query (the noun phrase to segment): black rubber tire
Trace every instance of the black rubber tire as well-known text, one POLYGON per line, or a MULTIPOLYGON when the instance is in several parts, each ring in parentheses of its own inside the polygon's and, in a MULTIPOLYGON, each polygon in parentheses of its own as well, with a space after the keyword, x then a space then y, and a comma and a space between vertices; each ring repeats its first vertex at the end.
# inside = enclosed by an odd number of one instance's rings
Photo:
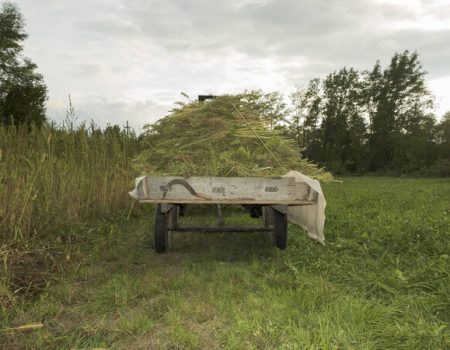
POLYGON ((161 213, 161 204, 157 204, 155 209, 154 232, 154 248, 157 253, 164 253, 168 248, 168 223, 169 217, 168 213, 161 213))
POLYGON ((272 208, 273 226, 273 245, 280 249, 285 249, 287 245, 288 225, 287 214, 284 214, 272 208))

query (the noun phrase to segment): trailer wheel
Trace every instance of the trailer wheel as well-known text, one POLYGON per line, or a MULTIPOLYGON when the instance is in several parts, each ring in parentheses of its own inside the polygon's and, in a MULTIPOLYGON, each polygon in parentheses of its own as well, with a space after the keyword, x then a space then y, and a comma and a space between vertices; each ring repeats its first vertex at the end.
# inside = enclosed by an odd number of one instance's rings
POLYGON ((287 245, 288 222, 287 218, 287 214, 278 211, 272 208, 273 226, 272 236, 273 240, 273 245, 280 249, 285 249, 287 245))
POLYGON ((161 204, 157 204, 155 209, 154 232, 154 248, 157 253, 163 253, 167 250, 168 246, 168 225, 169 217, 168 213, 161 213, 161 204))

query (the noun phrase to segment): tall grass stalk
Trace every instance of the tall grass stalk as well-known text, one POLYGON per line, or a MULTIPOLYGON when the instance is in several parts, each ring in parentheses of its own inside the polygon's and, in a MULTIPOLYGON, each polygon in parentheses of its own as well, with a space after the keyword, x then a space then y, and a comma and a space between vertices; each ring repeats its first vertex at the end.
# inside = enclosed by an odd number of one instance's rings
POLYGON ((136 137, 125 133, 114 127, 102 130, 94 126, 88 127, 82 125, 77 128, 54 128, 47 126, 40 128, 16 127, 0 127, 0 243, 22 241, 36 236, 43 238, 53 230, 64 225, 76 223, 88 217, 109 215, 130 205, 130 200, 127 195, 127 189, 131 187, 134 172, 127 161, 137 153, 138 143, 136 137))

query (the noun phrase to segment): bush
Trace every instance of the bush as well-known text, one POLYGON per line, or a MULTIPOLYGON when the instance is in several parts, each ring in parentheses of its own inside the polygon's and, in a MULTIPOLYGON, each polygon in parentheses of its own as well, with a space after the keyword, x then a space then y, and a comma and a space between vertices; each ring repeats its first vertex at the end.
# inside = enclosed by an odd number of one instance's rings
POLYGON ((450 159, 445 159, 441 158, 443 159, 438 159, 434 164, 429 167, 424 171, 427 176, 448 177, 450 177, 450 159))

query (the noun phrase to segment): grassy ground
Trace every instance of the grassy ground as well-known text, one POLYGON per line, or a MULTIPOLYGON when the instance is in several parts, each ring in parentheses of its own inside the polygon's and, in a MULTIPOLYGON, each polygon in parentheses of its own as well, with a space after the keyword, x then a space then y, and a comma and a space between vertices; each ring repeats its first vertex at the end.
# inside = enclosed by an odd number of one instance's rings
MULTIPOLYGON (((326 231, 327 245, 323 247, 306 238, 298 227, 289 226, 289 247, 284 251, 273 249, 268 234, 178 234, 173 237, 172 252, 158 256, 150 248, 151 214, 133 215, 128 221, 124 216, 109 222, 99 222, 65 233, 64 242, 70 237, 71 248, 66 251, 59 278, 33 299, 14 306, 14 310, 4 314, 1 323, 0 348, 31 348, 196 349, 200 348, 251 349, 442 349, 450 347, 450 256, 450 180, 374 178, 345 178, 343 183, 325 184, 324 191, 328 201, 326 231), (13 328, 40 322, 42 327, 26 330, 13 328)), ((225 210, 232 221, 248 222, 252 220, 239 208, 225 210)), ((190 210, 189 220, 201 221, 213 214, 190 210)))

